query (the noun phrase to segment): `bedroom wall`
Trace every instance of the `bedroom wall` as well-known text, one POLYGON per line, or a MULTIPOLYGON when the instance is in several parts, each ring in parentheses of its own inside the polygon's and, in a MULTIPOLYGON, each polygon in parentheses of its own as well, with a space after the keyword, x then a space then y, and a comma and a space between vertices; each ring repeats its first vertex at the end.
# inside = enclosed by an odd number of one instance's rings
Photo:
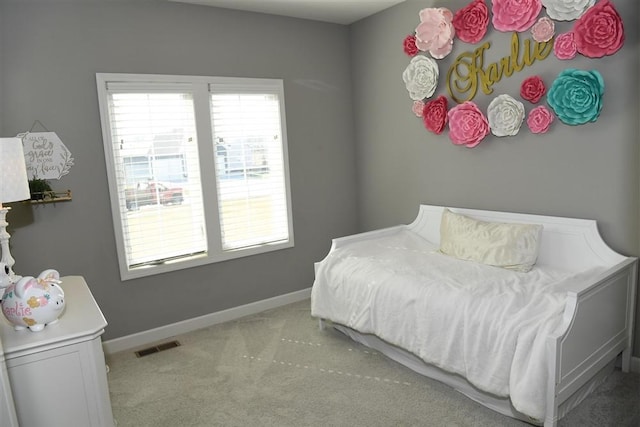
POLYGON ((346 26, 192 5, 148 0, 55 0, 0 0, 2 15, 0 30, 2 54, 0 107, 5 111, 1 135, 11 136, 29 129, 36 119, 58 134, 76 159, 70 173, 52 186, 73 191, 73 201, 43 206, 17 205, 10 214, 12 253, 16 260, 15 271, 24 275, 33 275, 48 267, 55 267, 64 275, 84 275, 109 324, 103 338, 110 339, 310 287, 313 280, 313 263, 323 258, 329 250, 331 238, 356 232, 356 195, 348 33, 346 26), (95 72, 144 73, 284 78, 291 180, 295 248, 124 282, 119 278, 95 82, 95 72))
MULTIPOLYGON (((3 99, 3 88, 4 84, 3 75, 3 56, 4 58, 3 52, 2 31, 0 31, 0 100, 3 99)), ((2 101, 0 101, 0 129, 2 131, 4 119, 3 121, 4 114, 3 105, 2 101)), ((4 18, 3 4, 4 3, 0 2, 0 28, 4 27, 4 23, 3 16, 4 18)), ((0 136, 5 136, 4 134, 0 133, 0 136)))
MULTIPOLYGON (((601 59, 590 59, 580 56, 570 61, 561 61, 552 56, 496 83, 492 96, 479 91, 474 100, 484 112, 493 97, 504 92, 518 98, 522 79, 535 74, 541 75, 548 87, 563 68, 598 69, 605 79, 604 109, 598 122, 580 126, 568 126, 556 121, 546 135, 533 135, 524 124, 517 136, 506 138, 489 137, 474 149, 454 146, 446 135, 437 136, 427 131, 411 111, 412 104, 401 76, 410 59, 401 49, 404 36, 412 33, 419 21, 418 11, 426 7, 447 7, 454 11, 468 4, 469 0, 410 0, 357 23, 351 27, 351 46, 357 152, 359 222, 362 231, 411 221, 415 217, 419 203, 596 219, 605 241, 615 250, 627 255, 639 256, 639 154, 638 143, 640 110, 637 73, 639 66, 638 20, 640 5, 634 0, 613 0, 625 24, 626 40, 622 50, 612 56, 601 59)), ((493 44, 485 56, 485 65, 508 55, 511 35, 491 30, 485 38, 493 44)), ((474 50, 475 46, 456 40, 452 54, 439 62, 440 80, 435 96, 446 93, 446 71, 460 53, 474 50)), ((640 357, 640 315, 636 314, 635 355, 640 357)), ((559 32, 567 31, 574 24, 556 25, 559 32)), ((525 101, 525 107, 528 112, 533 106, 525 101)))

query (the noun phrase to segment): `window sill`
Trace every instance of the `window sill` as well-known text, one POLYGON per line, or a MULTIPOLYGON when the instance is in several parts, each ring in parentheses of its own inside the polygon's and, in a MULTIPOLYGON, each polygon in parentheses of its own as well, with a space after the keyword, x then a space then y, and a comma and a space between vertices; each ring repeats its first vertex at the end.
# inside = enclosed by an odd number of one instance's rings
POLYGON ((211 253, 199 254, 183 258, 168 261, 161 264, 140 266, 132 268, 125 265, 120 268, 122 281, 130 280, 150 276, 211 264, 273 252, 294 247, 294 242, 292 237, 289 241, 277 243, 261 245, 243 249, 237 249, 229 251, 223 251, 216 253, 211 253))

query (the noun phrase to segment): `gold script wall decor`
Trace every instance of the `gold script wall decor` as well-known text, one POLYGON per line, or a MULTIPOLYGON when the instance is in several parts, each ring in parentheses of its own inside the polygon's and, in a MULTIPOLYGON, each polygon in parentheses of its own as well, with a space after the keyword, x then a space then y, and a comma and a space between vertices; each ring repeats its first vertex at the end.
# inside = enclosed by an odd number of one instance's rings
POLYGON ((459 55, 449 69, 447 75, 447 87, 449 94, 454 101, 458 103, 473 100, 479 87, 484 94, 490 95, 493 91, 492 86, 501 80, 503 76, 509 77, 515 72, 520 72, 526 66, 530 66, 537 60, 543 60, 549 56, 553 49, 553 39, 547 42, 533 42, 529 39, 524 39, 522 50, 518 32, 514 32, 511 38, 510 49, 510 55, 502 58, 497 62, 490 63, 485 68, 484 61, 484 54, 490 47, 490 42, 485 42, 472 52, 464 52, 459 55))

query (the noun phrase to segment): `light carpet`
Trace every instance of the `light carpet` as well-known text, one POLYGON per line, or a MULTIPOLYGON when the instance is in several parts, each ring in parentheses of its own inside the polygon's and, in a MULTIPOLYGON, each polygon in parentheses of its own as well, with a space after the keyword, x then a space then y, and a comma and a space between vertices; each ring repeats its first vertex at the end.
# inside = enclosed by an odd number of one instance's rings
MULTIPOLYGON (((182 346, 139 358, 131 350, 106 357, 110 368, 108 379, 114 416, 118 427, 135 426, 279 426, 528 426, 528 424, 505 417, 481 406, 441 383, 421 376, 331 329, 319 330, 317 321, 310 316, 309 301, 308 300, 175 337, 182 346)), ((617 369, 594 393, 560 422, 559 426, 640 427, 640 375, 622 373, 617 369)))

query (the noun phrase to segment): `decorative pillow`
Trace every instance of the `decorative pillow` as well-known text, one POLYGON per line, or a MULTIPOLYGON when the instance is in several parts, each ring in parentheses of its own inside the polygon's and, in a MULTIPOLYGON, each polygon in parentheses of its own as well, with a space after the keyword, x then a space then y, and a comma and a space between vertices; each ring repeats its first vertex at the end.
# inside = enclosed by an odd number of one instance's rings
POLYGON ((440 246, 440 252, 453 257, 522 272, 529 272, 537 260, 542 225, 528 224, 495 223, 476 220, 450 211, 449 209, 445 209, 442 215, 440 230, 441 237, 440 246))

